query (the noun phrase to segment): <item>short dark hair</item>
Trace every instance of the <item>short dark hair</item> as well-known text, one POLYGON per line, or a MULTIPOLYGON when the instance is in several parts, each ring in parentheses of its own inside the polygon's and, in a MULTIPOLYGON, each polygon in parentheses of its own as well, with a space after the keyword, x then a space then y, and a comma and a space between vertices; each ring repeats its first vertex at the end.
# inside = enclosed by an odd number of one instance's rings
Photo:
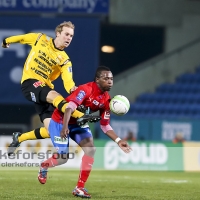
POLYGON ((95 76, 95 80, 96 78, 100 78, 101 72, 104 71, 111 71, 110 68, 109 68, 105 66, 99 66, 96 70, 95 76))

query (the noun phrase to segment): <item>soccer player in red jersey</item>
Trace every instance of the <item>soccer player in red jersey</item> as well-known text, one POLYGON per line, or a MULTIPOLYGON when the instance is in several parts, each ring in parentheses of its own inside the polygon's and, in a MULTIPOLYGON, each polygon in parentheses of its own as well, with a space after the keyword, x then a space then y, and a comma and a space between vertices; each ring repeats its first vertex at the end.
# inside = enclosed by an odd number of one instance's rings
POLYGON ((118 145, 125 153, 129 153, 131 150, 131 148, 126 141, 120 139, 109 124, 110 120, 110 107, 109 109, 110 96, 108 92, 111 88, 113 84, 113 77, 112 73, 109 68, 102 66, 97 69, 94 82, 90 82, 80 86, 70 95, 65 100, 69 103, 65 111, 64 115, 57 109, 53 112, 52 118, 49 125, 49 131, 53 145, 57 149, 57 153, 47 160, 42 162, 39 170, 38 179, 41 184, 45 184, 47 179, 47 168, 54 167, 63 164, 67 162, 68 158, 69 137, 77 143, 81 147, 84 152, 82 159, 81 167, 79 176, 77 184, 72 194, 75 196, 86 198, 92 198, 85 188, 85 184, 90 174, 94 160, 95 149, 93 141, 93 137, 90 129, 88 125, 78 126, 75 118, 71 117, 71 115, 79 105, 83 105, 88 108, 93 112, 99 111, 101 116, 100 125, 101 128, 105 134, 118 144, 118 145))

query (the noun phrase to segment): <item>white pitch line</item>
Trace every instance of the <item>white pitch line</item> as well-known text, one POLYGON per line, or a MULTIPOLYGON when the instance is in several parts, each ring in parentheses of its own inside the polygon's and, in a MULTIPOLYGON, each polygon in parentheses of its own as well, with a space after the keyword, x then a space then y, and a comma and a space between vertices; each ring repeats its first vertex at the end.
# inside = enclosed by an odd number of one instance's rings
POLYGON ((167 183, 175 183, 179 184, 184 183, 188 183, 188 180, 164 180, 160 182, 167 183))

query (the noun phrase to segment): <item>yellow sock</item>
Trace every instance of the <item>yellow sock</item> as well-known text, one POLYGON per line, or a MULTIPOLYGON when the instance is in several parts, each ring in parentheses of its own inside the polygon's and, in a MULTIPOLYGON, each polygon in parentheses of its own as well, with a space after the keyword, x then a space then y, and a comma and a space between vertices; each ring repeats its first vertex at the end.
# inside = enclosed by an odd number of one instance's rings
MULTIPOLYGON (((41 127, 39 132, 41 137, 45 139, 46 138, 50 138, 50 136, 48 132, 45 127, 41 127)), ((39 139, 40 139, 40 138, 39 137, 39 139)))
POLYGON ((22 135, 18 137, 19 142, 22 142, 28 140, 32 140, 41 139, 48 138, 50 137, 48 132, 45 127, 41 127, 41 128, 36 129, 29 132, 26 132, 22 134, 22 135))
MULTIPOLYGON (((64 113, 67 105, 68 105, 68 104, 65 99, 61 96, 57 96, 53 101, 53 105, 57 108, 62 112, 64 113)), ((85 114, 79 111, 75 110, 72 114, 71 116, 75 118, 79 118, 83 116, 85 114)))

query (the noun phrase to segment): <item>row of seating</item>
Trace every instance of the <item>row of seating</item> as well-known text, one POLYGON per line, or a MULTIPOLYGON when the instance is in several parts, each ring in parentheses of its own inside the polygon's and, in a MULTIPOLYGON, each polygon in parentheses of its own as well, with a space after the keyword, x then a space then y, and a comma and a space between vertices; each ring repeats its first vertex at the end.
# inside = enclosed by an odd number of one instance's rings
POLYGON ((153 103, 136 103, 132 105, 130 111, 141 112, 139 111, 148 112, 158 112, 163 113, 161 112, 166 112, 171 113, 169 112, 186 113, 195 113, 199 112, 200 114, 200 104, 182 104, 164 103, 159 103, 161 104, 153 103))
POLYGON ((189 105, 183 106, 184 105, 165 104, 152 104, 150 107, 149 104, 138 104, 138 103, 133 106, 132 105, 130 112, 128 113, 135 117, 150 118, 190 118, 199 119, 200 117, 200 105, 189 105))
POLYGON ((142 94, 137 98, 135 103, 131 104, 129 114, 134 115, 135 117, 139 117, 170 118, 195 118, 200 119, 200 65, 194 73, 186 73, 181 75, 177 78, 175 83, 164 83, 157 87, 155 93, 146 93, 142 94))
POLYGON ((164 119, 168 118, 177 119, 179 118, 184 119, 200 119, 200 114, 199 112, 195 113, 187 112, 189 113, 185 113, 179 112, 181 113, 173 112, 164 112, 160 113, 155 111, 151 112, 150 111, 148 112, 140 111, 142 112, 135 112, 135 111, 128 114, 132 116, 132 117, 139 118, 151 118, 164 119))
POLYGON ((200 73, 187 73, 183 74, 181 76, 177 77, 176 82, 179 83, 200 83, 200 73))
POLYGON ((137 98, 137 102, 140 103, 168 103, 181 104, 185 104, 189 103, 193 104, 194 103, 199 103, 200 105, 200 93, 196 94, 188 93, 190 94, 179 93, 181 94, 173 93, 156 93, 152 94, 148 93, 146 93, 141 95, 137 98))
POLYGON ((177 83, 175 84, 165 83, 163 84, 162 84, 156 88, 156 92, 159 93, 187 93, 187 94, 190 93, 200 93, 200 84, 198 83, 177 83))

